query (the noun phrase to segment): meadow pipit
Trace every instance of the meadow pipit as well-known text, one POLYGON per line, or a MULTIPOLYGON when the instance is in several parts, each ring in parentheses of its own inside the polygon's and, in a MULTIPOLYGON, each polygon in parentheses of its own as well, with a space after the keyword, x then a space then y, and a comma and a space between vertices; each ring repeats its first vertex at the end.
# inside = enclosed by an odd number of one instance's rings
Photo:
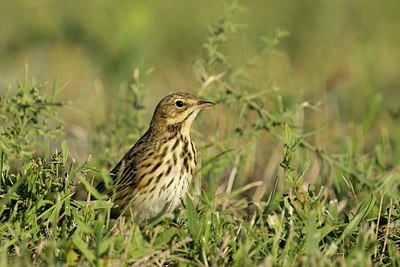
POLYGON ((200 110, 215 105, 211 102, 204 101, 189 93, 173 93, 162 99, 155 109, 149 128, 146 132, 111 171, 115 189, 106 189, 102 181, 97 187, 97 191, 111 195, 115 195, 114 203, 119 206, 113 211, 119 214, 124 210, 129 213, 133 211, 138 224, 151 221, 166 213, 170 213, 176 208, 187 191, 197 164, 197 158, 195 146, 189 134, 191 125, 200 110), (127 204, 131 205, 125 209, 127 204))

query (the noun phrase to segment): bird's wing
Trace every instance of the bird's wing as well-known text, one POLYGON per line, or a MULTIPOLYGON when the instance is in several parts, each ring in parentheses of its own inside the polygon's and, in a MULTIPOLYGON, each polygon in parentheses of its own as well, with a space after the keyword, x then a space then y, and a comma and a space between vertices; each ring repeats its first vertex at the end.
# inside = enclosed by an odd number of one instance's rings
MULTIPOLYGON (((110 174, 113 180, 113 185, 117 187, 116 189, 118 194, 118 191, 123 190, 128 187, 131 188, 135 188, 137 180, 138 170, 137 166, 143 158, 146 158, 146 154, 157 146, 154 144, 149 145, 149 143, 154 143, 146 139, 146 134, 137 141, 137 142, 126 154, 117 164, 110 172, 110 174)), ((99 192, 111 194, 112 190, 107 190, 103 181, 98 184, 96 188, 99 192)))
MULTIPOLYGON (((137 153, 138 148, 134 146, 128 152, 115 166, 110 172, 110 176, 112 177, 114 185, 119 187, 121 185, 129 183, 129 184, 134 183, 136 170, 136 166, 138 162, 138 158, 137 153)), ((109 193, 105 186, 104 181, 101 181, 96 188, 99 192, 104 193, 109 193)))

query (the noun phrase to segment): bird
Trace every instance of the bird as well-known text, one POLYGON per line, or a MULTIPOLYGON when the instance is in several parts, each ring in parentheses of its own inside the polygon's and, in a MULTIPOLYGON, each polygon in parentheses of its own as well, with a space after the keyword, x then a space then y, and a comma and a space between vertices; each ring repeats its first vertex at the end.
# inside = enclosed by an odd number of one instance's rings
POLYGON ((112 179, 111 187, 106 188, 104 181, 100 182, 95 189, 99 192, 113 198, 115 206, 112 211, 114 217, 122 215, 129 216, 133 215, 137 223, 141 225, 151 222, 165 214, 170 213, 180 204, 188 189, 198 162, 195 145, 190 136, 190 130, 192 123, 199 112, 204 109, 215 105, 215 103, 203 100, 192 94, 184 92, 177 92, 168 95, 162 99, 156 107, 148 129, 110 172, 112 179))

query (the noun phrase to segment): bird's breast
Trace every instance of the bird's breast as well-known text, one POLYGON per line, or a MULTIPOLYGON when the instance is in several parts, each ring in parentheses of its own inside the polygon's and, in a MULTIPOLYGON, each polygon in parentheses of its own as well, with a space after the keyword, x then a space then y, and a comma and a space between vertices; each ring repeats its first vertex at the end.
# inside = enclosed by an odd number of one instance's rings
POLYGON ((147 219, 160 216, 161 214, 172 212, 179 204, 181 199, 187 192, 191 182, 193 173, 196 167, 197 159, 195 147, 189 136, 183 136, 181 135, 174 138, 169 139, 158 146, 154 154, 154 162, 148 166, 146 165, 145 175, 140 183, 141 185, 138 191, 139 195, 137 205, 147 219))

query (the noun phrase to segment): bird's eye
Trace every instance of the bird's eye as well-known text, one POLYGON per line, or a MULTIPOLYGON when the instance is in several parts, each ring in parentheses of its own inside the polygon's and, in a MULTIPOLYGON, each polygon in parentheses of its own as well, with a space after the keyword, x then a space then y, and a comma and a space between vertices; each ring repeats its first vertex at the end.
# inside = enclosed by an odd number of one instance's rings
POLYGON ((180 100, 179 100, 175 102, 175 105, 178 107, 183 107, 184 103, 180 100))

